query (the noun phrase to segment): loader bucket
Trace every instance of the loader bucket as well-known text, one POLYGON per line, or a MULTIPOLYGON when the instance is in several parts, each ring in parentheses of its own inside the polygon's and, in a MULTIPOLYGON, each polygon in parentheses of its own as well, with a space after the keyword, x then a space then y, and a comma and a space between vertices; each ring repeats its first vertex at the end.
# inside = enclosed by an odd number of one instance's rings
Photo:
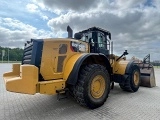
POLYGON ((139 65, 141 74, 141 84, 139 85, 146 87, 155 87, 156 85, 155 78, 154 69, 153 65, 152 65, 149 63, 141 63, 143 64, 139 65))
POLYGON ((154 72, 154 68, 152 64, 150 62, 150 54, 148 54, 148 55, 144 57, 143 61, 140 60, 134 57, 132 57, 132 60, 134 60, 134 63, 138 65, 140 69, 141 77, 141 81, 140 85, 146 87, 155 87, 156 85, 155 76, 154 72))

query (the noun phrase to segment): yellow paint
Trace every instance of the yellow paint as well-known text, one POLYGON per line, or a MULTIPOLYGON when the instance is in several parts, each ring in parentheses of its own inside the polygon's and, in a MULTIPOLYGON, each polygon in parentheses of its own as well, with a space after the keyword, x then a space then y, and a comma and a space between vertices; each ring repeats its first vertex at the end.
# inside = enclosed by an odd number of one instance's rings
POLYGON ((99 98, 103 96, 105 89, 105 85, 106 87, 105 83, 105 79, 102 77, 104 76, 98 75, 94 77, 91 83, 91 87, 90 90, 91 88, 91 93, 92 97, 97 98, 99 98))
POLYGON ((44 94, 53 94, 51 95, 56 94, 56 90, 60 90, 65 88, 65 81, 62 79, 58 79, 60 80, 53 80, 41 82, 39 82, 39 93, 44 94))
POLYGON ((116 74, 124 75, 125 73, 126 68, 129 62, 130 61, 121 60, 115 63, 115 64, 113 73, 116 74))
POLYGON ((10 72, 4 73, 3 76, 4 77, 7 79, 15 77, 19 77, 20 73, 20 64, 12 64, 12 71, 10 72))
MULTIPOLYGON (((66 39, 68 38, 64 39, 60 38, 58 39, 45 39, 44 41, 42 55, 41 63, 40 72, 42 75, 44 79, 44 80, 59 79, 63 78, 63 74, 66 68, 65 67, 68 62, 69 59, 76 54, 78 53, 76 52, 71 51, 70 46, 70 42, 73 41, 78 42, 77 40, 71 39, 66 39), (66 56, 63 62, 63 67, 62 72, 57 72, 58 60, 58 56, 66 56), (65 44, 67 44, 67 53, 65 54, 59 54, 59 47, 62 43, 65 44)), ((88 44, 84 42, 82 43, 86 44, 86 52, 88 52, 88 44)))
POLYGON ((18 64, 13 64, 13 68, 12 72, 7 73, 6 72, 3 76, 5 82, 6 88, 8 91, 22 93, 31 94, 35 94, 36 92, 36 85, 38 82, 38 68, 33 65, 21 65, 21 66, 18 64))
POLYGON ((86 53, 81 54, 83 53, 78 53, 74 55, 67 61, 67 62, 65 66, 64 71, 63 79, 66 80, 68 79, 68 77, 72 70, 76 62, 81 56, 85 54, 86 53))
POLYGON ((29 64, 23 65, 17 64, 13 64, 13 70, 10 72, 4 74, 3 77, 5 82, 6 88, 8 91, 21 93, 32 94, 38 93, 45 94, 55 94, 57 89, 58 90, 66 88, 65 87, 65 83, 75 63, 79 57, 89 50, 88 48, 88 44, 84 42, 72 39, 57 38, 55 39, 45 39, 44 41, 41 60, 40 69, 33 65, 27 65, 29 64), (80 44, 82 43, 86 45, 86 49, 83 53, 71 51, 70 45, 71 41, 79 42, 80 44), (64 61, 60 64, 63 64, 62 71, 60 72, 57 71, 58 61, 58 57, 61 57, 59 56, 64 56, 64 61), (67 45, 67 52, 63 54, 59 53, 59 49, 62 43, 67 45), (43 76, 44 80, 48 80, 39 82, 39 73, 43 76), (62 74, 65 72, 65 75, 62 74), (63 78, 64 76, 65 80, 63 78))
MULTIPOLYGON (((54 79, 62 78, 62 73, 56 73, 58 59, 59 45, 60 43, 57 41, 52 40, 54 41, 52 41, 44 40, 42 55, 41 63, 40 72, 45 80, 49 80, 54 79)), ((65 43, 67 44, 66 42, 62 42, 65 44, 65 43)))
POLYGON ((126 68, 129 62, 128 60, 127 62, 126 58, 123 59, 122 57, 120 60, 116 61, 119 56, 113 55, 113 54, 109 57, 111 57, 110 63, 113 63, 111 65, 113 69, 113 74, 117 74, 124 75, 125 73, 126 68))
POLYGON ((134 76, 133 80, 134 78, 134 84, 137 85, 139 84, 139 79, 140 75, 139 72, 135 71, 137 72, 135 72, 133 78, 134 76))

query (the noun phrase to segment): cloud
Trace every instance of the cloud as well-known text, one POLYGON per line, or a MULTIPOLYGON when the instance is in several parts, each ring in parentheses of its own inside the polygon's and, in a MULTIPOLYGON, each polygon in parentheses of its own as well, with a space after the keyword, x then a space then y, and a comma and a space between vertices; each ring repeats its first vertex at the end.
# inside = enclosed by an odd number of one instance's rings
MULTIPOLYGON (((160 15, 160 1, 158 0, 150 1, 152 0, 131 0, 127 1, 121 0, 98 0, 100 1, 94 0, 66 0, 68 1, 62 0, 32 0, 25 5, 28 12, 26 15, 32 15, 32 19, 30 19, 30 22, 25 22, 22 20, 11 17, 5 17, 0 19, 0 37, 7 41, 7 39, 12 39, 15 41, 23 41, 32 37, 40 38, 41 37, 66 37, 66 28, 69 24, 71 26, 74 32, 80 31, 88 28, 93 26, 97 26, 109 30, 112 34, 112 39, 114 42, 114 54, 121 55, 126 48, 129 53, 129 58, 136 56, 142 59, 146 54, 150 53, 152 59, 160 59, 160 54, 159 56, 160 50, 159 46, 160 44, 160 19, 159 21, 160 15), (38 21, 42 20, 44 24, 41 28, 43 28, 45 23, 46 28, 42 29, 37 28, 42 25, 40 22, 36 24, 32 24, 33 20, 38 20, 38 21), (51 29, 54 34, 51 33, 51 31, 45 29, 48 27, 51 29)), ((0 43, 1 45, 6 43, 0 43)))
POLYGON ((39 6, 42 6, 44 10, 44 6, 45 6, 45 8, 49 8, 54 11, 54 10, 59 10, 63 12, 63 11, 69 11, 69 10, 72 10, 72 11, 84 11, 97 6, 97 1, 96 0, 67 0, 67 1, 66 0, 42 0, 41 2, 37 0, 34 0, 36 4, 37 3, 39 6), (42 6, 42 3, 44 4, 44 6, 42 6))
POLYGON ((36 12, 37 12, 38 6, 37 6, 34 4, 27 4, 26 7, 28 11, 33 13, 36 12))
POLYGON ((44 30, 42 29, 38 30, 38 29, 30 25, 26 24, 25 24, 22 22, 18 20, 10 18, 0 18, 0 25, 1 23, 0 30, 0 45, 3 46, 17 47, 21 47, 22 48, 24 44, 25 41, 26 43, 26 41, 31 39, 32 38, 38 39, 45 38, 53 37, 55 35, 50 31, 44 30))
POLYGON ((44 15, 44 14, 37 5, 36 5, 32 3, 28 3, 26 6, 27 12, 28 10, 31 14, 32 13, 39 15, 43 20, 48 20, 48 16, 44 15))
MULTIPOLYGON (((101 27, 110 31, 111 31, 113 40, 114 42, 114 51, 119 55, 127 48, 130 54, 129 57, 136 55, 137 57, 141 58, 145 56, 146 54, 151 53, 154 60, 157 56, 156 52, 157 54, 158 50, 160 53, 160 49, 158 45, 160 45, 160 41, 159 37, 160 31, 160 24, 159 17, 160 19, 159 3, 158 5, 155 3, 160 1, 157 1, 153 3, 148 3, 148 1, 144 0, 141 1, 137 0, 132 0, 124 2, 123 0, 113 0, 111 3, 109 0, 103 1, 105 0, 100 0, 100 2, 95 6, 90 5, 90 7, 86 8, 85 11, 80 10, 81 3, 77 9, 72 6, 76 6, 74 3, 70 5, 64 4, 61 5, 63 6, 67 7, 73 11, 69 11, 55 18, 53 18, 48 21, 48 25, 49 27, 57 32, 60 31, 66 31, 66 26, 69 25, 73 28, 74 31, 78 31, 89 28, 89 27, 96 26, 101 27)), ((56 2, 51 3, 51 1, 46 1, 43 3, 47 6, 52 7, 52 9, 57 8, 53 6, 55 6, 59 7, 60 3, 58 1, 57 5, 56 2)), ((160 60, 160 55, 159 58, 160 60)))
POLYGON ((48 17, 45 15, 43 15, 41 16, 43 20, 48 20, 48 17))

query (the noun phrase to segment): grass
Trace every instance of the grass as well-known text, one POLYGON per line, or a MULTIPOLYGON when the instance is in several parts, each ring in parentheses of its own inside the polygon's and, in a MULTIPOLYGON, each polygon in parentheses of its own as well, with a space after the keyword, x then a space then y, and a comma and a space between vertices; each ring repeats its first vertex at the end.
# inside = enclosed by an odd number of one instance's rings
POLYGON ((154 68, 159 69, 160 69, 160 66, 154 66, 154 68))
POLYGON ((21 61, 2 61, 4 62, 0 61, 0 63, 21 63, 21 61))

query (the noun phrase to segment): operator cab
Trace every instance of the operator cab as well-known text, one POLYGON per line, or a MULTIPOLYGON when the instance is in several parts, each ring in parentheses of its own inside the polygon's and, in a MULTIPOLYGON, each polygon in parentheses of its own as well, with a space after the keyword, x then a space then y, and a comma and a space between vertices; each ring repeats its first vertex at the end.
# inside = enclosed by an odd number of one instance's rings
POLYGON ((80 31, 82 32, 75 33, 74 38, 77 39, 84 41, 88 43, 89 43, 90 47, 90 52, 93 53, 102 53, 107 56, 109 55, 110 51, 110 46, 111 34, 110 32, 97 27, 94 27, 90 28, 86 30, 80 31))

